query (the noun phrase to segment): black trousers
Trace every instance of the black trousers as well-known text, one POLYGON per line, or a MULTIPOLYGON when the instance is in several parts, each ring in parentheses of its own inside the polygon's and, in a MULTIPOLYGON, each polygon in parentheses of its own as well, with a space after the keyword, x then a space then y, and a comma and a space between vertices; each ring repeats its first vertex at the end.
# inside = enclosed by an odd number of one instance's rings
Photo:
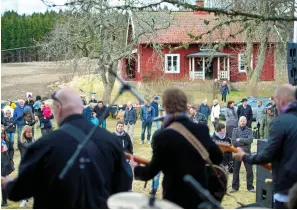
POLYGON ((2 204, 6 204, 7 202, 7 192, 6 194, 5 190, 2 189, 2 204))
POLYGON ((228 95, 222 95, 222 101, 226 103, 226 96, 228 95))
MULTIPOLYGON (((232 188, 235 190, 239 190, 240 182, 239 176, 241 164, 243 162, 241 161, 234 160, 234 170, 233 175, 232 188)), ((244 164, 246 171, 247 189, 250 190, 254 189, 253 182, 253 172, 252 165, 249 164, 244 162, 244 164)))

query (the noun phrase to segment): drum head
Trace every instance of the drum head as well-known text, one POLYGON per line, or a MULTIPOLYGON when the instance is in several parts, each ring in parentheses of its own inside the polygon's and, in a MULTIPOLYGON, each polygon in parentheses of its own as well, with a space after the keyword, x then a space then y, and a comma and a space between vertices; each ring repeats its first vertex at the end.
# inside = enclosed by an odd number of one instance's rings
POLYGON ((108 199, 107 203, 109 208, 112 209, 149 209, 153 208, 164 209, 182 209, 181 207, 175 204, 165 200, 161 200, 157 198, 156 198, 154 207, 151 207, 147 204, 149 204, 149 199, 150 197, 139 193, 131 192, 125 192, 123 193, 119 193, 112 196, 108 199))

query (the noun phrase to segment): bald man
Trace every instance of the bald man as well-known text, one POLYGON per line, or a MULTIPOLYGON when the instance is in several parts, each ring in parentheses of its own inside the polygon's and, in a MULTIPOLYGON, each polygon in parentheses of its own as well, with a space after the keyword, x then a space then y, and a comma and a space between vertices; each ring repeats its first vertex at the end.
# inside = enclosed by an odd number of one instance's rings
POLYGON ((275 90, 274 97, 279 116, 272 120, 269 129, 268 143, 264 149, 259 153, 251 155, 246 154, 243 150, 239 149, 238 153, 234 154, 235 159, 239 160, 243 160, 243 162, 251 164, 261 164, 272 163, 272 170, 274 194, 273 196, 274 200, 273 207, 277 209, 282 209, 287 208, 288 196, 289 189, 297 182, 297 140, 297 102, 295 96, 295 88, 289 84, 285 84, 275 90))
MULTIPOLYGON (((1 178, 2 186, 6 191, 10 200, 17 201, 27 198, 34 197, 34 208, 48 208, 52 209, 61 208, 73 209, 82 208, 107 208, 107 199, 111 194, 129 190, 129 177, 125 162, 125 158, 120 146, 116 144, 118 138, 104 129, 97 127, 86 147, 82 149, 79 157, 62 181, 58 178, 59 175, 66 163, 76 150, 78 145, 78 140, 63 129, 64 125, 70 125, 74 127, 87 135, 94 126, 82 116, 83 106, 80 96, 76 91, 70 88, 64 88, 52 95, 53 103, 53 112, 58 124, 61 128, 49 133, 41 138, 29 147, 21 163, 19 170, 19 175, 15 180, 9 181, 10 178, 1 178), (90 159, 84 163, 79 163, 80 158, 90 159)), ((75 132, 74 128, 71 132, 75 132)))

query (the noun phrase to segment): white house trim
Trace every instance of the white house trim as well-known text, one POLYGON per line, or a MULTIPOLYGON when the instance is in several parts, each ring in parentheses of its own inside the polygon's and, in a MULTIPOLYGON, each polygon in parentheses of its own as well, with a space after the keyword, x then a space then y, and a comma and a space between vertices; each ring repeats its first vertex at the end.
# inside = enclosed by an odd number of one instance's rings
POLYGON ((180 72, 180 54, 165 54, 165 73, 168 74, 179 74, 180 72), (177 69, 176 71, 173 71, 173 57, 177 57, 177 61, 176 65, 177 69), (168 66, 168 58, 171 57, 171 66, 168 66), (167 69, 172 68, 172 71, 171 71, 167 69))

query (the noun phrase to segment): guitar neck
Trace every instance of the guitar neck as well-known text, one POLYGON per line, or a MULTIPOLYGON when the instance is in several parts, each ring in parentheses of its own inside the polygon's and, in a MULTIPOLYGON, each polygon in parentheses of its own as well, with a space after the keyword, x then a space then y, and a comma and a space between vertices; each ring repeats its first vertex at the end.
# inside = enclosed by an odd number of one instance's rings
POLYGON ((142 164, 146 165, 150 162, 148 160, 135 156, 134 157, 132 154, 125 152, 124 151, 125 156, 127 159, 131 159, 132 157, 132 155, 134 160, 134 161, 138 163, 138 164, 142 164))

